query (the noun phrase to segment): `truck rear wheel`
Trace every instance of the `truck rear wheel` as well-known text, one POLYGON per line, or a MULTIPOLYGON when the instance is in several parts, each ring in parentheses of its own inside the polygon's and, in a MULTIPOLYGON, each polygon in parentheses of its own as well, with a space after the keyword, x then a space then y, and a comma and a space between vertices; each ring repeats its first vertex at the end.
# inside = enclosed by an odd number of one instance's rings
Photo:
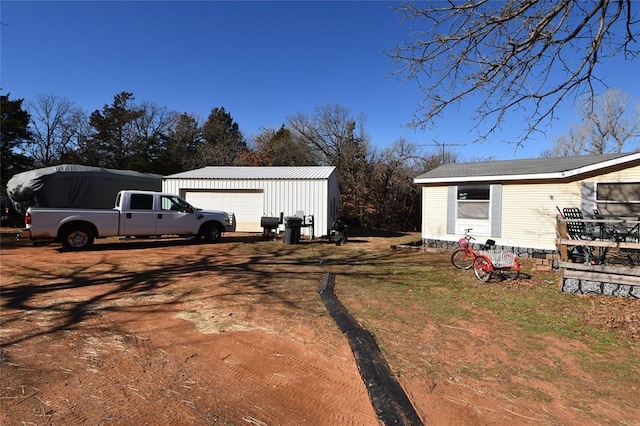
POLYGON ((202 239, 207 242, 211 243, 219 241, 222 235, 223 230, 220 226, 215 224, 210 223, 203 226, 201 234, 202 239))
POLYGON ((73 250, 80 250, 88 247, 93 244, 95 237, 93 232, 88 226, 71 226, 64 229, 61 234, 62 243, 64 247, 73 250))

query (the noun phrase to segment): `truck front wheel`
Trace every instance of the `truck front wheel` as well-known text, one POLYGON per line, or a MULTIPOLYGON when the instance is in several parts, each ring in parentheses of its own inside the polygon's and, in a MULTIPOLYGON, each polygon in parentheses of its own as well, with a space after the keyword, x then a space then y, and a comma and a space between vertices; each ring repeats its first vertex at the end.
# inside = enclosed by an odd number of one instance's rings
POLYGON ((64 247, 73 250, 80 250, 90 246, 94 242, 95 236, 91 229, 85 226, 75 226, 73 227, 68 227, 62 231, 61 236, 62 243, 64 247))
POLYGON ((211 243, 219 241, 222 235, 223 231, 221 227, 215 224, 210 223, 205 225, 204 225, 201 232, 201 236, 204 241, 211 243))

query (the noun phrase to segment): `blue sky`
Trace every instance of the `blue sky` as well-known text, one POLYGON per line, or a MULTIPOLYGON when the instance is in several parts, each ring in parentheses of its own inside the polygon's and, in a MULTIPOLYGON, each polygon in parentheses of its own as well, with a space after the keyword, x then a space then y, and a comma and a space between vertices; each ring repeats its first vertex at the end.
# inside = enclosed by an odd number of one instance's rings
MULTIPOLYGON (((377 1, 331 2, 294 2, 138 1, 134 2, 54 1, 4 1, 0 2, 2 27, 1 42, 1 93, 29 101, 41 94, 53 94, 70 100, 88 113, 112 103, 114 95, 123 91, 132 92, 138 102, 147 101, 205 119, 213 107, 224 107, 250 139, 264 128, 279 128, 288 117, 300 112, 312 114, 314 107, 336 103, 351 110, 355 117, 366 116, 364 126, 374 145, 383 148, 402 138, 438 152, 442 149, 431 145, 436 141, 462 157, 506 159, 536 157, 549 146, 552 137, 566 132, 567 122, 578 122, 571 105, 565 105, 553 127, 546 128, 547 136, 528 141, 517 151, 509 142, 521 134, 522 121, 515 115, 486 143, 473 144, 472 122, 466 110, 449 111, 436 128, 424 131, 407 128, 420 101, 420 94, 414 84, 401 82, 390 76, 394 69, 392 62, 383 52, 401 41, 406 32, 392 6, 400 3, 377 1)), ((640 99, 639 61, 607 63, 607 83, 640 99)))

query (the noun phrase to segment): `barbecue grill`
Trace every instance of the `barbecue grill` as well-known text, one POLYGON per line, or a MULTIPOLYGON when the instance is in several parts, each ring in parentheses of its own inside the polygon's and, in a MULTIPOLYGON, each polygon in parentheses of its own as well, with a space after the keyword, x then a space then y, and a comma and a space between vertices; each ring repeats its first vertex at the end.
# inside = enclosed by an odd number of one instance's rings
POLYGON ((261 219, 260 225, 263 229, 263 238, 266 239, 275 240, 277 233, 278 226, 283 223, 283 213, 281 213, 279 217, 273 217, 263 216, 261 219))

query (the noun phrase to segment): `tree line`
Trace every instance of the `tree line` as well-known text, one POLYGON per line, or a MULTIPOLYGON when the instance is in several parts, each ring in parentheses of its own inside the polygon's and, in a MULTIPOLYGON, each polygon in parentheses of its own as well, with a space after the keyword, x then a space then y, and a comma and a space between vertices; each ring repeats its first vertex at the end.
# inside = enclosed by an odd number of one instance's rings
MULTIPOLYGON (((11 176, 22 171, 62 164, 75 164, 169 175, 206 166, 335 166, 341 191, 340 214, 367 227, 392 230, 418 230, 420 221, 420 189, 412 183, 415 177, 442 164, 460 161, 458 155, 443 149, 441 153, 425 153, 420 146, 402 139, 381 150, 373 146, 364 126, 364 119, 354 117, 350 110, 338 104, 318 106, 310 113, 292 114, 279 129, 264 129, 248 141, 231 115, 224 107, 214 107, 204 121, 191 114, 176 112, 149 102, 136 102, 133 93, 122 92, 114 95, 113 102, 88 115, 67 99, 47 94, 28 102, 2 94, 0 107, 1 167, 2 194, 6 194, 6 183, 11 176)), ((640 128, 639 104, 619 90, 611 89, 601 95, 587 99, 579 105, 581 122, 554 139, 552 148, 542 152, 541 156, 566 156, 620 152, 631 149, 640 128)), ((489 160, 477 158, 472 161, 489 160)))
POLYGON ((318 106, 313 112, 293 114, 278 129, 262 129, 259 134, 247 140, 238 124, 224 107, 214 107, 204 121, 189 113, 179 113, 149 102, 136 102, 133 93, 122 92, 115 95, 112 102, 88 115, 67 99, 47 94, 26 103, 24 99, 11 99, 9 94, 1 97, 2 125, 2 192, 6 194, 6 183, 11 176, 22 171, 62 164, 75 164, 169 175, 206 166, 335 166, 341 193, 340 214, 366 227, 393 230, 417 230, 420 222, 420 192, 412 179, 445 161, 458 161, 455 155, 424 154, 418 146, 401 139, 381 150, 373 147, 364 127, 364 120, 353 116, 350 110, 338 104, 318 106))

